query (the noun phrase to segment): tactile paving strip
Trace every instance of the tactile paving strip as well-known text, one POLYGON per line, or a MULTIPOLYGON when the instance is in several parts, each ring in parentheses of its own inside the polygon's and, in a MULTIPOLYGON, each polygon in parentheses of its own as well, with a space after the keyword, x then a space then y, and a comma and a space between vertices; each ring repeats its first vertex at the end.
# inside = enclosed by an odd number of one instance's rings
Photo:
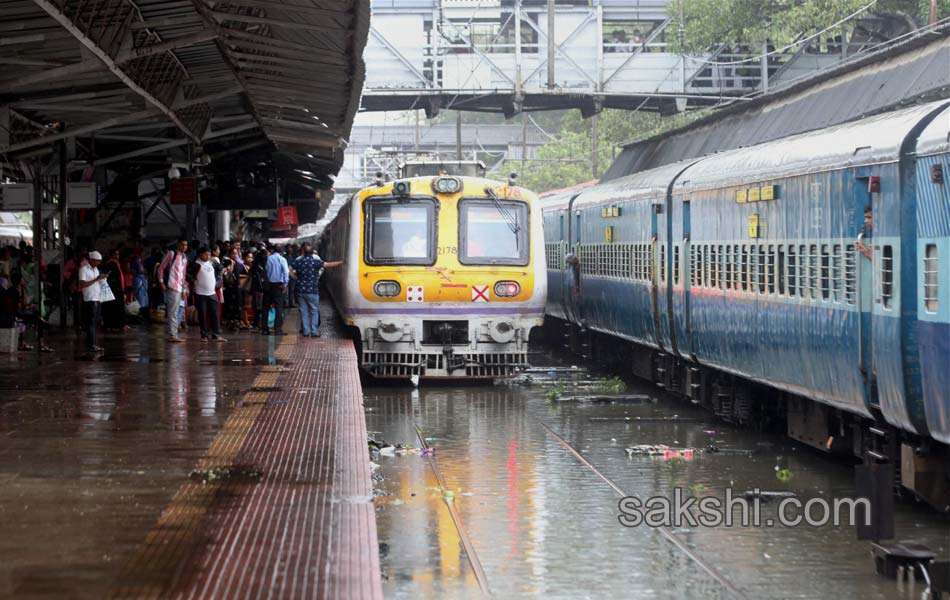
POLYGON ((356 354, 350 341, 333 337, 303 340, 291 335, 284 337, 273 356, 293 360, 286 366, 264 368, 249 392, 214 441, 196 470, 204 473, 229 470, 226 477, 185 482, 148 537, 143 548, 121 574, 115 597, 171 597, 194 598, 270 597, 367 599, 382 598, 377 540, 363 406, 356 354))

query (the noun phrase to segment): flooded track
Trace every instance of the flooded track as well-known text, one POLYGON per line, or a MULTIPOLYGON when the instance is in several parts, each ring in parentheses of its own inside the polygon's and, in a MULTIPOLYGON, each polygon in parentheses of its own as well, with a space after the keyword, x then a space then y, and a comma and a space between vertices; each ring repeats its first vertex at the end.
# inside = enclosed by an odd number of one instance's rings
MULTIPOLYGON (((478 581, 445 500, 455 507, 481 564, 490 589, 496 597, 627 598, 730 598, 736 595, 658 531, 645 526, 628 528, 619 524, 618 493, 545 430, 549 426, 622 491, 645 500, 653 496, 672 497, 676 487, 688 495, 724 497, 728 487, 738 495, 753 489, 795 493, 800 500, 853 496, 852 469, 782 437, 735 429, 686 403, 663 399, 653 386, 633 384, 626 392, 632 401, 611 403, 550 401, 548 386, 515 386, 402 389, 366 387, 367 427, 371 435, 395 444, 419 445, 416 426, 424 432, 448 487, 447 499, 426 458, 416 452, 377 458, 377 517, 386 596, 393 597, 482 597, 478 581), (697 454, 689 460, 628 456, 625 447, 639 444, 661 444, 677 447, 719 447, 723 452, 697 454)), ((750 598, 909 598, 894 582, 875 575, 868 542, 857 541, 852 526, 672 528, 677 540, 750 598)), ((925 542, 944 559, 950 557, 950 521, 923 507, 899 505, 897 517, 898 538, 925 542)), ((762 519, 775 517, 777 502, 761 504, 762 519)))

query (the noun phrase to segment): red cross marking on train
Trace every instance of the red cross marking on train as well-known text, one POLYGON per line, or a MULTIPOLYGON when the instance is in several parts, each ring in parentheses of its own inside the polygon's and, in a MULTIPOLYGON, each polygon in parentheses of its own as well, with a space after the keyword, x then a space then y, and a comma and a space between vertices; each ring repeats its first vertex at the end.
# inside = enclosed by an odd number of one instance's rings
POLYGON ((488 291, 488 284, 483 286, 472 286, 472 302, 489 302, 488 291))

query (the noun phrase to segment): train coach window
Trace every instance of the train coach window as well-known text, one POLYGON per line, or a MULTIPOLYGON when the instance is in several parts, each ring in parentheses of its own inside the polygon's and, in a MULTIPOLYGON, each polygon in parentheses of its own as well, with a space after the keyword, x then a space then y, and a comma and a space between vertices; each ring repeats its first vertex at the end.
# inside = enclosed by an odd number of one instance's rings
POLYGON ((787 280, 788 294, 789 297, 795 297, 797 294, 797 271, 798 267, 796 249, 796 245, 792 244, 788 246, 788 256, 787 260, 788 268, 787 280))
POLYGON ((820 284, 821 298, 824 300, 828 300, 830 296, 831 280, 831 274, 829 248, 827 244, 821 244, 820 265, 820 284))
POLYGON ((777 291, 778 295, 783 296, 785 295, 785 273, 786 253, 784 245, 778 245, 778 262, 776 271, 777 283, 777 291))
POLYGON ((748 287, 748 245, 742 244, 740 252, 740 287, 743 292, 747 291, 748 287))
POLYGON ((434 200, 426 199, 411 199, 407 201, 399 201, 387 199, 376 199, 365 202, 366 220, 365 260, 367 264, 384 265, 394 264, 415 265, 431 265, 435 263, 436 231, 435 221, 436 205, 434 200))
POLYGON ((776 256, 775 246, 771 244, 768 247, 767 274, 768 279, 767 284, 769 294, 775 294, 776 272, 775 262, 776 256))
POLYGON ((680 245, 675 245, 673 249, 674 250, 673 263, 673 282, 675 286, 680 284, 680 245))
POLYGON ((857 257, 855 247, 852 243, 845 247, 844 265, 845 271, 844 277, 845 279, 845 301, 850 305, 854 305, 856 300, 855 295, 856 275, 855 270, 857 257))
POLYGON ((936 244, 926 244, 923 262, 923 295, 925 310, 929 313, 938 313, 939 270, 938 253, 936 244))
POLYGON ((763 294, 766 292, 766 257, 767 259, 766 251, 766 247, 763 245, 758 247, 757 266, 758 283, 757 288, 758 293, 763 294))
POLYGON ((480 199, 463 199, 459 204, 459 262, 466 265, 488 264, 527 265, 529 258, 528 208, 526 203, 519 201, 480 199))
POLYGON ((813 300, 817 300, 819 296, 818 253, 818 246, 813 244, 809 246, 808 261, 808 297, 813 300))
POLYGON ((658 271, 659 277, 660 282, 665 283, 666 279, 666 248, 665 244, 661 244, 659 250, 659 267, 658 271))
POLYGON ((893 293, 893 247, 890 245, 884 245, 882 249, 882 258, 880 264, 881 298, 884 308, 888 309, 892 307, 893 293))
POLYGON ((843 301, 844 292, 843 267, 842 263, 841 244, 834 244, 832 248, 832 257, 831 261, 832 273, 832 297, 835 303, 843 301))
POLYGON ((690 283, 692 287, 698 287, 697 266, 699 258, 701 254, 701 245, 697 245, 697 246, 689 248, 689 255, 690 283))

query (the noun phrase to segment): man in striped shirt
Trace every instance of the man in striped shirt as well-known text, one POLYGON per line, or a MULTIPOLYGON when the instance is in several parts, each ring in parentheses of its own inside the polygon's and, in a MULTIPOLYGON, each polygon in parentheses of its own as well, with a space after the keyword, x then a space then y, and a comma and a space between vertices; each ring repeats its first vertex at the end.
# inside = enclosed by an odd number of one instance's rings
POLYGON ((179 343, 185 341, 179 336, 180 314, 179 307, 183 298, 187 297, 188 290, 186 276, 188 260, 187 258, 188 242, 185 238, 178 241, 175 251, 170 251, 166 254, 159 267, 158 274, 159 285, 165 293, 166 313, 168 336, 169 341, 179 343))

